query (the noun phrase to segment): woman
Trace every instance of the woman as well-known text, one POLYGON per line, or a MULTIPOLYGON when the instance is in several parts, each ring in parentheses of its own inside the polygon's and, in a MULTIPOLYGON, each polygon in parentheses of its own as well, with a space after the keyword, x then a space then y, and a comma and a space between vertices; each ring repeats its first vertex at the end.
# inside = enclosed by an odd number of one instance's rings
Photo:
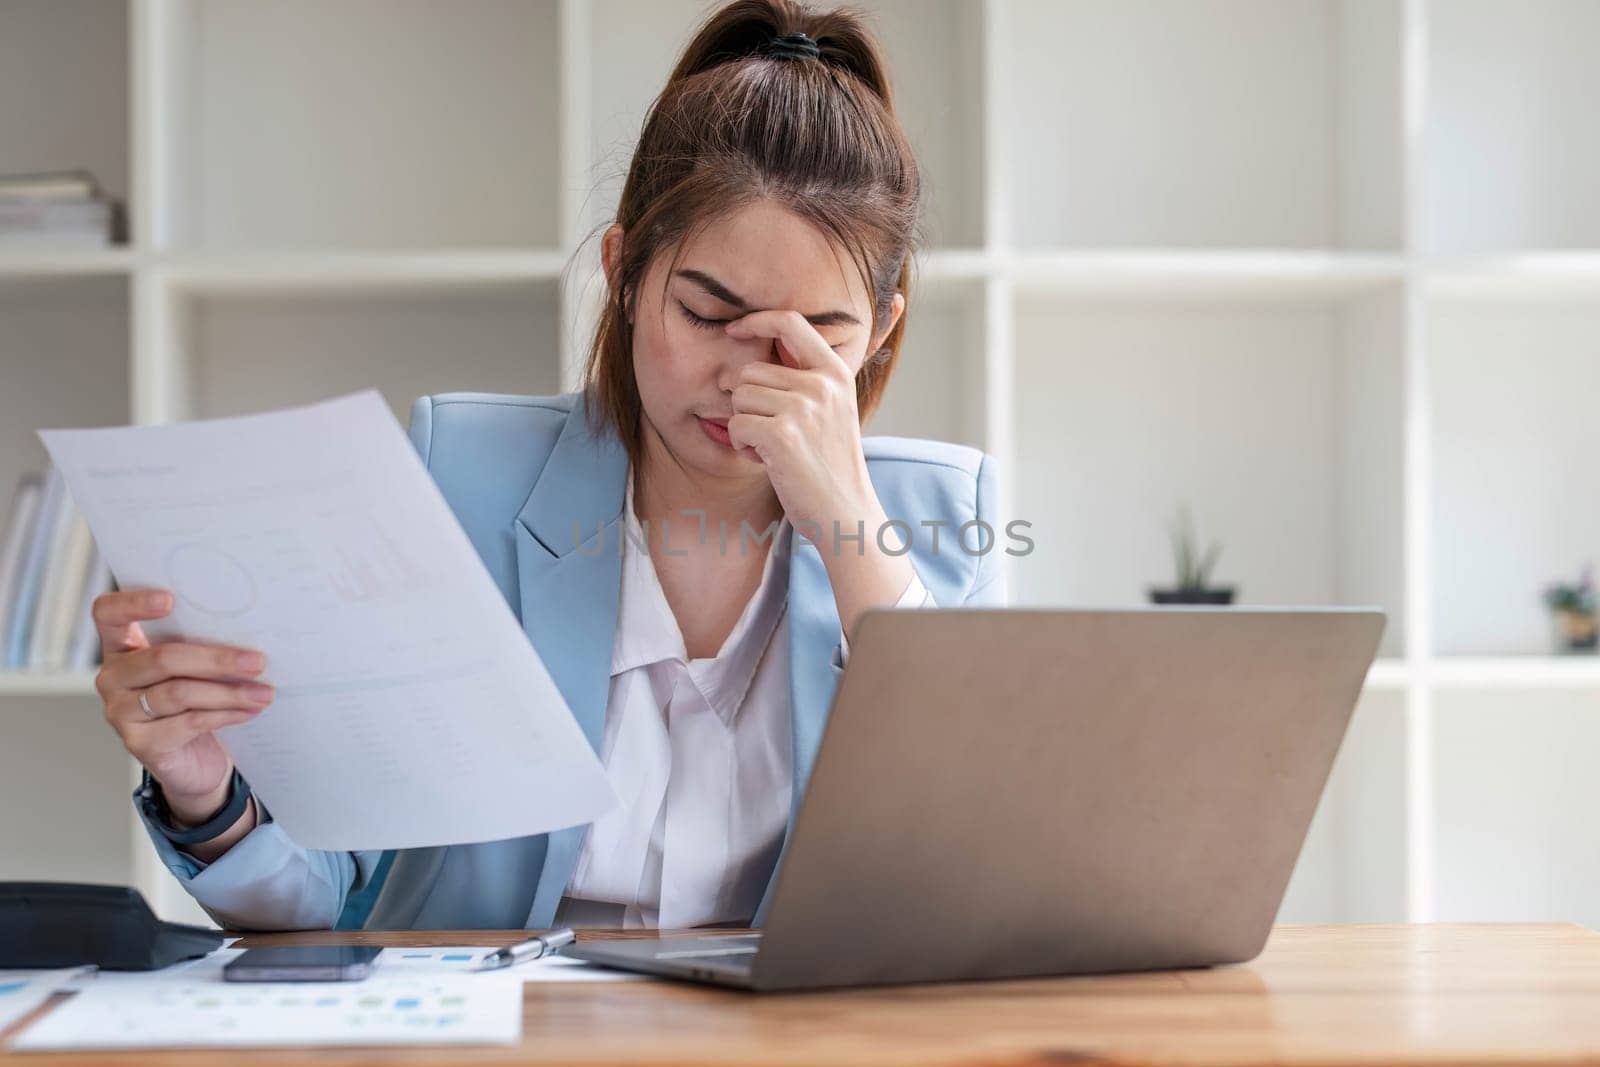
POLYGON ((610 297, 596 331, 581 393, 543 398, 461 393, 419 398, 412 411, 410 436, 595 747, 622 802, 592 824, 526 838, 388 853, 311 851, 292 842, 251 794, 213 732, 271 711, 264 665, 245 650, 177 641, 151 647, 137 624, 171 610, 166 591, 117 591, 94 606, 106 657, 96 681, 110 722, 147 772, 135 801, 165 864, 217 921, 232 928, 541 928, 553 925, 665 926, 760 925, 857 621, 867 609, 1002 602, 1004 553, 993 544, 994 466, 976 449, 908 438, 861 438, 861 424, 879 403, 899 353, 921 195, 917 164, 894 115, 880 49, 855 14, 814 12, 788 0, 740 0, 711 15, 695 35, 647 117, 614 221, 600 244, 610 297))

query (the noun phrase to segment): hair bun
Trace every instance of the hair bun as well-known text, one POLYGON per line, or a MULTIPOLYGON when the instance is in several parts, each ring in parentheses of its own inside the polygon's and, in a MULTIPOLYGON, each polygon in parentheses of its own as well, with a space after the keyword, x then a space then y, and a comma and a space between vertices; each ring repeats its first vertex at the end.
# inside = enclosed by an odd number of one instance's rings
POLYGON ((821 58, 821 46, 802 30, 775 36, 762 47, 762 54, 779 58, 803 59, 808 58, 821 58))
POLYGON ((827 65, 854 77, 894 110, 886 59, 870 25, 870 15, 850 6, 820 11, 801 0, 732 0, 709 15, 698 28, 667 81, 671 84, 722 64, 752 57, 791 59, 818 59, 827 65))

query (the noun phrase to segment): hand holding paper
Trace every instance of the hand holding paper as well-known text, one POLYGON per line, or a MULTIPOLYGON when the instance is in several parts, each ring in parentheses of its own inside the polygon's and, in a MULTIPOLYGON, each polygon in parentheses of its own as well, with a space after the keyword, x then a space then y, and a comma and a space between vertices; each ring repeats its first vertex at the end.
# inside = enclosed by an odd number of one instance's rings
POLYGON ((218 733, 259 799, 297 844, 322 849, 407 848, 524 836, 588 822, 617 803, 599 761, 470 541, 381 397, 371 389, 294 409, 161 426, 39 431, 120 586, 169 588, 177 598, 171 614, 142 624, 151 641, 196 640, 261 649, 276 699, 259 717, 218 733))

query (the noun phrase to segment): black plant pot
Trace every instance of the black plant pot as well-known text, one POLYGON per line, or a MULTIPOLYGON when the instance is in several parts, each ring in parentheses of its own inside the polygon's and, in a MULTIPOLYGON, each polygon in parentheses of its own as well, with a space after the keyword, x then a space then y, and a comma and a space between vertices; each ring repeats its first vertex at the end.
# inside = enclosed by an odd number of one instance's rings
POLYGON ((1557 624, 1559 647, 1563 653, 1594 653, 1600 645, 1600 627, 1593 612, 1557 611, 1554 616, 1557 624))
POLYGON ((1232 605, 1237 587, 1221 587, 1164 589, 1152 588, 1149 591, 1151 601, 1156 604, 1232 605))

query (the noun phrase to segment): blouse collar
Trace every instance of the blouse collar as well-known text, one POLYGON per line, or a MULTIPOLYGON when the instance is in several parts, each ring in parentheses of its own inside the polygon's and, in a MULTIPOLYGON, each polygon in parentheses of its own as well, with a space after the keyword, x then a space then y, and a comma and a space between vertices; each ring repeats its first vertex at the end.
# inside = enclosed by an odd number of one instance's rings
MULTIPOLYGON (((661 587, 634 504, 632 469, 626 478, 621 582, 617 630, 612 655, 611 676, 664 660, 684 665, 690 678, 725 723, 731 723, 748 690, 765 651, 786 608, 792 527, 785 516, 769 541, 760 583, 715 657, 689 660, 680 628, 661 587)), ((738 537, 730 530, 727 552, 738 551, 738 537)))

